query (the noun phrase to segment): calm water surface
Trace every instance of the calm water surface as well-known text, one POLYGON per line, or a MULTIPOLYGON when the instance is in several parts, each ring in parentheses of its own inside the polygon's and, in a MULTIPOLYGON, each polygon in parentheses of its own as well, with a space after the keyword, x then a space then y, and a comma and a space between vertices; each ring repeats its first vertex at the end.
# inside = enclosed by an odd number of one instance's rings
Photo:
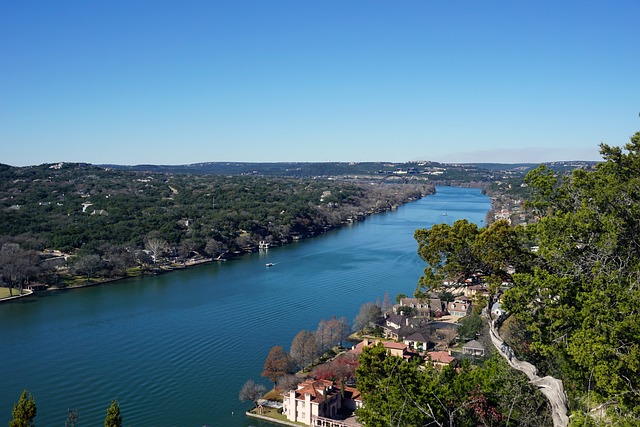
POLYGON ((388 291, 392 299, 398 293, 412 294, 424 265, 416 254, 417 245, 413 238, 415 229, 464 218, 481 225, 490 206, 489 199, 478 190, 440 187, 437 194, 325 235, 224 263, 209 264, 161 276, 138 278, 91 288, 45 293, 22 301, 0 305, 0 425, 8 423, 13 405, 25 387, 35 396, 38 410, 36 424, 42 426, 64 426, 68 407, 80 410, 78 427, 102 425, 110 400, 119 399, 125 426, 234 426, 267 425, 245 417, 243 412, 252 405, 238 400, 239 389, 248 378, 271 385, 259 376, 271 346, 281 345, 288 350, 292 339, 301 329, 315 329, 319 321, 332 315, 354 319, 361 304, 381 298, 388 291), (265 262, 275 263, 266 269, 265 262))

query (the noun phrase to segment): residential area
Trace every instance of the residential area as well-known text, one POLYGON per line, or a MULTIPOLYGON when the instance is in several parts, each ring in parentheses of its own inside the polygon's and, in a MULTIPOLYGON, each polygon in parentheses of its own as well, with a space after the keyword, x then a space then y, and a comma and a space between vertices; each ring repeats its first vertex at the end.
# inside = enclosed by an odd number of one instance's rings
MULTIPOLYGON (((399 358, 405 363, 415 363, 425 369, 429 366, 441 371, 447 367, 456 370, 465 362, 472 365, 482 364, 491 351, 491 343, 486 334, 486 317, 496 318, 504 314, 499 302, 494 303, 490 313, 483 304, 488 300, 488 289, 481 279, 475 278, 462 287, 443 287, 441 292, 435 292, 424 298, 407 297, 401 294, 396 297, 396 304, 390 305, 386 294, 384 305, 364 304, 360 314, 369 313, 366 325, 349 336, 350 346, 341 341, 319 359, 295 373, 295 380, 281 388, 277 386, 267 394, 255 400, 255 407, 246 413, 253 417, 261 417, 287 425, 301 425, 331 427, 349 427, 360 426, 356 418, 356 413, 363 405, 356 378, 356 371, 359 359, 365 349, 382 346, 387 355, 399 358)), ((320 328, 315 335, 316 340, 321 335, 320 328)), ((356 319, 356 327, 363 324, 356 319)))

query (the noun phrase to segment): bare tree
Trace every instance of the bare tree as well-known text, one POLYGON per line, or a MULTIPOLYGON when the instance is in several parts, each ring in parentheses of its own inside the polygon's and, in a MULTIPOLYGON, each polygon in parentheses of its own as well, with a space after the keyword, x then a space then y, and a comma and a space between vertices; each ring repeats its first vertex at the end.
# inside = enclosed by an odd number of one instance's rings
POLYGON ((38 266, 39 258, 35 251, 26 251, 21 249, 18 244, 8 243, 3 245, 0 251, 0 274, 9 287, 10 296, 12 296, 12 290, 15 286, 19 289, 19 293, 22 294, 24 285, 31 279, 37 276, 39 270, 38 266))
POLYGON ((306 330, 302 330, 293 339, 290 350, 290 357, 303 369, 314 361, 318 355, 318 347, 315 336, 312 332, 306 330))
POLYGON ((239 393, 239 400, 244 401, 249 400, 253 402, 256 407, 257 405, 257 401, 263 397, 266 391, 266 387, 264 385, 255 383, 253 380, 249 379, 244 384, 241 389, 239 393))
POLYGON ((383 313, 385 313, 389 311, 393 308, 393 306, 390 300, 390 296, 388 291, 386 291, 383 298, 382 305, 382 309, 383 313))
POLYGON ((362 305, 360 308, 359 312, 354 321, 353 329, 356 331, 362 330, 371 327, 375 326, 376 321, 381 317, 381 311, 379 306, 373 303, 369 302, 362 305))
POLYGON ((86 276, 88 282, 102 267, 102 260, 99 255, 95 254, 90 254, 81 257, 77 259, 73 267, 73 269, 76 274, 86 276))
POLYGON ((147 237, 145 240, 145 246, 152 254, 152 258, 155 266, 157 262, 158 257, 162 255, 166 250, 168 246, 167 242, 163 239, 159 237, 147 237))

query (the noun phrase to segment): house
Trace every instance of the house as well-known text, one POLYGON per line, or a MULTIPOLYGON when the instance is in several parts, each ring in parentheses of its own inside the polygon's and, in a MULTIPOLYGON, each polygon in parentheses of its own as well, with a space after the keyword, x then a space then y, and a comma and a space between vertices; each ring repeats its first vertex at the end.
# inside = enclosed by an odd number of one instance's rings
POLYGON ((425 351, 428 347, 428 339, 420 332, 415 332, 407 337, 403 340, 404 344, 408 346, 412 350, 421 351, 425 351))
POLYGON ((344 418, 345 412, 350 412, 362 406, 362 402, 359 391, 355 388, 344 385, 339 386, 331 380, 315 380, 311 379, 300 383, 296 389, 283 393, 283 413, 289 421, 303 423, 307 425, 325 425, 321 422, 332 420, 344 418))
POLYGON ((351 349, 350 352, 351 353, 359 356, 362 352, 365 347, 372 347, 380 343, 381 343, 386 350, 388 354, 394 356, 401 357, 405 359, 409 359, 417 355, 416 353, 412 352, 407 344, 392 341, 370 340, 366 338, 351 349))
POLYGON ((416 298, 401 298, 399 304, 394 307, 396 312, 402 308, 400 307, 409 307, 413 308, 418 315, 429 315, 430 309, 429 311, 429 306, 427 301, 422 301, 416 298))
POLYGON ((429 351, 424 358, 425 362, 429 362, 433 364, 437 369, 441 369, 444 367, 455 363, 456 359, 452 356, 450 351, 429 351))
POLYGON ((469 315, 471 312, 471 301, 469 297, 463 296, 458 296, 453 302, 449 302, 447 306, 447 310, 451 316, 460 318, 469 315))
POLYGON ((415 298, 402 298, 399 305, 395 306, 396 312, 401 307, 410 307, 415 309, 418 316, 431 316, 438 317, 443 314, 443 310, 442 303, 440 299, 435 297, 430 297, 430 298, 422 300, 415 298))
POLYGON ((408 317, 399 314, 391 313, 385 318, 383 323, 381 326, 383 330, 385 338, 399 340, 401 337, 403 332, 402 330, 409 325, 408 317))
POLYGON ((485 355, 485 347, 476 340, 471 340, 467 344, 463 345, 462 350, 463 354, 468 355, 482 357, 485 355))
POLYGON ((499 317, 507 313, 506 312, 503 308, 502 309, 501 303, 497 302, 495 303, 494 303, 491 309, 491 314, 497 317, 499 317))
POLYGON ((486 297, 490 296, 490 294, 488 288, 486 284, 473 284, 475 285, 467 286, 464 290, 464 295, 468 297, 472 297, 477 295, 481 295, 486 297))

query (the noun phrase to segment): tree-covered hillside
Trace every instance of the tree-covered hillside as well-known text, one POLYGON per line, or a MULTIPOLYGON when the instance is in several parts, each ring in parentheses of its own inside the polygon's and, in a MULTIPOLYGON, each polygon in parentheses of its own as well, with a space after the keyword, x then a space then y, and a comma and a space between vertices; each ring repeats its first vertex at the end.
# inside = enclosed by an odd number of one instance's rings
POLYGON ((442 286, 443 281, 455 283, 472 274, 481 276, 488 284, 493 297, 499 295, 501 286, 508 287, 502 298, 503 307, 511 314, 502 325, 501 332, 518 357, 529 360, 537 366, 541 375, 551 375, 562 380, 570 399, 571 425, 640 425, 640 262, 640 131, 623 148, 600 145, 604 161, 590 170, 576 169, 570 174, 560 174, 543 165, 528 174, 525 183, 533 198, 526 204, 537 220, 525 226, 509 227, 506 221, 498 221, 483 229, 461 220, 450 226, 445 224, 416 232, 421 257, 428 263, 419 284, 418 294, 442 286))
POLYGON ((277 245, 289 241, 296 236, 308 236, 339 225, 343 222, 416 199, 432 191, 428 186, 359 185, 328 180, 297 179, 151 173, 114 170, 84 164, 58 164, 22 168, 4 167, 0 170, 0 235, 9 236, 38 249, 44 247, 69 251, 104 242, 142 247, 145 236, 153 232, 176 248, 181 246, 204 253, 207 242, 212 240, 231 251, 254 246, 261 240, 277 245))

